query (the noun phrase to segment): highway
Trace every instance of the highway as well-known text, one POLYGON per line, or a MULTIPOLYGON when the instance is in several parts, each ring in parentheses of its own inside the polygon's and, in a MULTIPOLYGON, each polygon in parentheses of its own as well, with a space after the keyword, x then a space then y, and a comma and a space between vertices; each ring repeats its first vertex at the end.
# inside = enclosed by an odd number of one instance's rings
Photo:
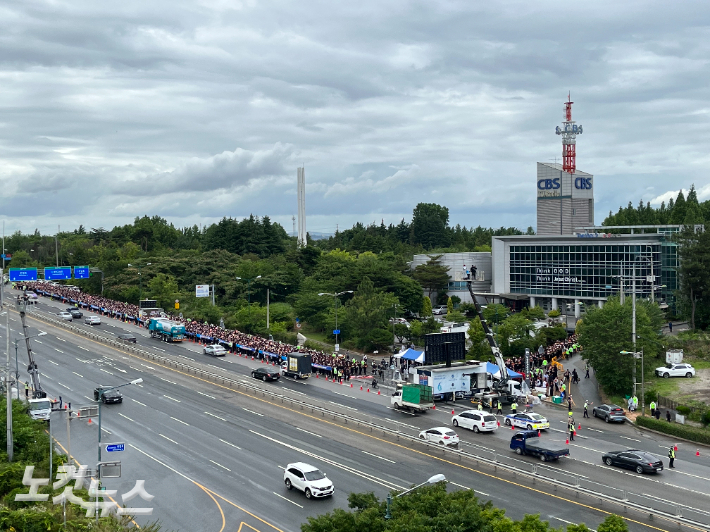
MULTIPOLYGON (((47 391, 77 405, 89 403, 95 384, 116 384, 142 376, 144 384, 124 388, 124 404, 104 406, 103 441, 126 441, 128 448, 123 457, 123 479, 106 481, 107 486, 122 493, 130 489, 137 478, 146 478, 146 490, 156 496, 150 504, 167 530, 220 530, 223 518, 229 529, 243 521, 258 529, 296 530, 307 517, 346 505, 346 492, 372 491, 383 498, 389 489, 399 489, 418 483, 435 473, 445 473, 451 489, 474 488, 480 496, 507 510, 511 518, 538 512, 555 526, 584 520, 593 529, 612 508, 593 509, 594 501, 573 501, 565 491, 549 496, 541 483, 533 487, 500 473, 452 461, 440 453, 432 457, 415 448, 398 445, 285 406, 278 406, 166 369, 63 330, 34 322, 49 335, 33 341, 47 391), (308 461, 322 468, 336 484, 336 496, 331 500, 307 501, 302 494, 285 491, 281 470, 289 461, 308 461)), ((640 476, 601 465, 600 452, 619 445, 649 448, 666 444, 662 439, 649 438, 630 427, 610 427, 597 420, 597 431, 571 446, 573 458, 545 468, 573 473, 596 481, 699 508, 707 508, 708 461, 702 456, 684 470, 685 457, 679 456, 679 470, 655 477, 640 476)), ((440 409, 423 416, 408 416, 387 409, 388 397, 314 379, 307 384, 283 382, 256 385, 300 395, 330 404, 335 409, 397 422, 403 432, 450 424, 450 413, 440 409)), ((72 421, 72 453, 80 463, 94 464, 96 460, 96 422, 90 426, 86 421, 72 421)), ((501 428, 496 435, 476 435, 458 431, 465 443, 464 448, 483 453, 492 449, 507 459, 517 460, 507 447, 510 432, 501 428)), ((241 376, 259 363, 233 356, 208 362, 241 376)), ((194 343, 182 346, 157 343, 163 350, 204 362, 205 357, 194 343)), ((662 520, 650 521, 628 514, 639 523, 630 522, 631 530, 666 529, 662 520)), ((55 423, 55 436, 66 446, 65 422, 55 423)), ((555 423, 563 419, 562 412, 552 408, 544 412, 555 423)), ((562 434, 554 431, 545 437, 560 441, 562 434)), ((132 327, 110 321, 112 328, 132 327)), ((524 457, 520 463, 525 466, 534 462, 524 457)), ((94 329, 110 329, 107 323, 94 329)))

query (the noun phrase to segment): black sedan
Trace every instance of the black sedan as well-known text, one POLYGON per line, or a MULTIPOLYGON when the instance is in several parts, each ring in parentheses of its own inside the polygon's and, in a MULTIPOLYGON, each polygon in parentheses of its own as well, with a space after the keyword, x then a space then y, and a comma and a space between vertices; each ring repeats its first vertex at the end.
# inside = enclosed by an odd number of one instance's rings
POLYGON ((607 466, 618 466, 624 468, 635 470, 638 474, 647 473, 656 473, 663 470, 663 462, 657 457, 644 451, 632 449, 624 451, 613 451, 603 454, 602 459, 607 466))
POLYGON ((73 318, 79 319, 83 317, 83 313, 75 307, 70 307, 65 310, 71 314, 73 318))
POLYGON ((251 372, 252 377, 263 380, 265 382, 269 380, 279 380, 281 375, 278 370, 271 370, 265 367, 261 367, 256 369, 251 372))
POLYGON ((624 412, 622 408, 616 405, 612 404, 604 404, 593 408, 592 413, 593 417, 598 417, 604 419, 605 422, 609 423, 610 421, 621 422, 623 423, 626 419, 624 412))

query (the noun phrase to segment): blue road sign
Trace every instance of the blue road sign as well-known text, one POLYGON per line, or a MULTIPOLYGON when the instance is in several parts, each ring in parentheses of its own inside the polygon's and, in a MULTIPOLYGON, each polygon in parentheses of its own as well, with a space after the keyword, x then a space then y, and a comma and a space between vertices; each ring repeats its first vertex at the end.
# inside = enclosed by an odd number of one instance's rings
POLYGON ((45 280, 66 280, 71 279, 71 267, 67 266, 68 267, 61 267, 45 268, 44 271, 45 276, 45 280))
POLYGON ((89 266, 74 266, 74 278, 77 279, 87 279, 90 277, 90 273, 89 266))
POLYGON ((612 285, 606 285, 605 289, 606 288, 607 289, 611 289, 612 287, 612 285))
POLYGON ((19 281, 19 282, 26 281, 37 281, 37 268, 9 268, 9 277, 10 281, 14 282, 19 281))
POLYGON ((340 334, 341 331, 338 329, 334 330, 333 331, 334 336, 336 334, 340 334))
POLYGON ((125 444, 123 443, 117 443, 113 444, 107 444, 106 447, 106 452, 120 452, 125 451, 125 444))

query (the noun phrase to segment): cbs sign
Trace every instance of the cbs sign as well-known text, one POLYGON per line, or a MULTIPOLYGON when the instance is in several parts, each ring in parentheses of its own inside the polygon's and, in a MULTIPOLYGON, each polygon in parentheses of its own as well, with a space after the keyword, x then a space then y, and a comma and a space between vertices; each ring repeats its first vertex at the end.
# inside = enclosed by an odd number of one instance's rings
POLYGON ((575 188, 581 190, 591 190, 592 188, 592 178, 585 178, 577 177, 574 181, 575 188))
POLYGON ((542 179, 538 180, 537 185, 538 190, 556 190, 560 188, 560 178, 555 178, 551 179, 542 179))

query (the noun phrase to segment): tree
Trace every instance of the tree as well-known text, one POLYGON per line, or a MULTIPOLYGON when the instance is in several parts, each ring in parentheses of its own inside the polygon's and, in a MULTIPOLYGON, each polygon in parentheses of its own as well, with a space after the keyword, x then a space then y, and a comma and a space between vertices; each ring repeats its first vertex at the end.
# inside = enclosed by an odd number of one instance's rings
MULTIPOLYGON (((679 273, 680 288, 679 293, 681 300, 688 311, 691 328, 696 329, 696 312, 699 303, 704 303, 710 300, 710 231, 695 232, 693 227, 685 227, 679 236, 679 260, 680 264, 679 273)), ((702 324, 707 326, 707 322, 702 324)))
POLYGON ((628 526, 624 520, 617 515, 610 515, 598 526, 597 531, 600 532, 628 532, 628 526))
POLYGON ((159 273, 148 282, 148 290, 152 298, 158 301, 159 306, 165 309, 169 309, 173 308, 175 299, 179 299, 178 285, 174 276, 161 273, 159 273))
POLYGON ((432 306, 431 301, 429 297, 424 296, 422 299, 422 307, 421 316, 424 317, 428 317, 432 316, 432 306))
POLYGON ((343 321, 346 331, 355 341, 356 345, 360 348, 369 349, 376 349, 384 347, 391 343, 391 334, 388 330, 388 312, 398 301, 394 295, 385 292, 377 291, 369 278, 365 277, 358 287, 354 296, 345 306, 345 317, 343 321))
POLYGON ((437 247, 446 247, 450 244, 450 239, 448 227, 449 215, 448 208, 432 203, 420 203, 414 208, 411 229, 411 243, 415 245, 420 245, 425 249, 431 249, 437 247))
POLYGON ((453 301, 451 297, 448 297, 447 302, 447 317, 453 312, 454 304, 453 306, 453 301))
POLYGON ((479 317, 475 317, 470 323, 470 327, 468 332, 471 343, 471 346, 468 350, 466 355, 467 359, 480 360, 490 360, 492 353, 479 317))
POLYGON ((427 263, 418 265, 412 273, 412 277, 419 282, 423 289, 428 290, 428 295, 431 299, 432 291, 438 291, 448 286, 449 278, 448 273, 449 267, 443 266, 439 260, 442 255, 436 255, 434 256, 429 256, 429 260, 427 263))

